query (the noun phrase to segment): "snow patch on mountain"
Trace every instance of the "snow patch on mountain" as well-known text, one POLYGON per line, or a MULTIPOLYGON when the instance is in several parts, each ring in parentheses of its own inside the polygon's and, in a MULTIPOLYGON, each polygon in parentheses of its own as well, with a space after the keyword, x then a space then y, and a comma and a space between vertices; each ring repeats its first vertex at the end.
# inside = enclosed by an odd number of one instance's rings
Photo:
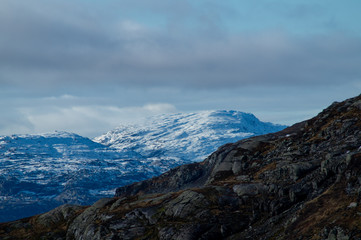
POLYGON ((220 146, 226 143, 234 142, 247 137, 282 130, 285 126, 262 122, 256 118, 253 114, 236 111, 204 111, 196 113, 181 113, 169 115, 163 115, 154 117, 142 124, 132 125, 123 125, 93 140, 95 141, 114 148, 124 151, 134 151, 145 157, 161 158, 168 157, 185 162, 201 161, 220 146))

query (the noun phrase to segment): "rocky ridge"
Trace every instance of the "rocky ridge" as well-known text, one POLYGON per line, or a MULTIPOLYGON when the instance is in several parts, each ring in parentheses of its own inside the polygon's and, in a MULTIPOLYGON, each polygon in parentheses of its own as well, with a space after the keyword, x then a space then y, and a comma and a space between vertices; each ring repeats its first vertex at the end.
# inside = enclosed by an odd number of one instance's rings
POLYGON ((0 224, 0 239, 7 239, 240 239, 361 239, 361 95, 339 103, 335 102, 314 118, 297 124, 277 133, 259 136, 224 145, 202 162, 184 165, 169 171, 160 176, 117 189, 115 197, 100 200, 90 207, 83 207, 64 205, 49 213, 13 222, 0 224))

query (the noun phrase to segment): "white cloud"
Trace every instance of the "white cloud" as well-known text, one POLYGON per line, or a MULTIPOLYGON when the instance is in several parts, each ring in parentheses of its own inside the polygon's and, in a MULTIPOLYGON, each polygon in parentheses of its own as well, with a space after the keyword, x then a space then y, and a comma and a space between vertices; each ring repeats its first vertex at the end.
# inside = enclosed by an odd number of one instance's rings
POLYGON ((122 30, 129 32, 136 32, 143 31, 144 29, 144 27, 140 24, 134 21, 128 20, 123 20, 125 21, 121 21, 120 26, 122 30))
POLYGON ((44 100, 61 100, 59 101, 64 100, 73 100, 78 99, 78 97, 68 94, 62 94, 64 95, 57 96, 45 97, 44 100))
POLYGON ((21 112, 14 109, 8 108, 6 109, 2 107, 1 109, 2 111, 0 121, 0 135, 8 135, 24 133, 32 133, 34 129, 32 123, 26 119, 26 118, 21 112))
POLYGON ((151 113, 155 113, 158 114, 166 112, 174 112, 176 109, 173 105, 169 104, 159 103, 161 104, 148 104, 144 106, 143 105, 143 109, 151 113))
POLYGON ((110 130, 123 123, 129 123, 140 122, 147 117, 160 114, 174 112, 176 108, 173 105, 164 103, 159 103, 157 104, 147 104, 143 106, 135 107, 127 107, 121 108, 114 106, 102 106, 98 105, 84 106, 58 107, 47 107, 40 111, 35 108, 25 108, 21 109, 21 112, 32 126, 32 133, 51 132, 57 130, 73 132, 86 136, 94 137, 110 130))

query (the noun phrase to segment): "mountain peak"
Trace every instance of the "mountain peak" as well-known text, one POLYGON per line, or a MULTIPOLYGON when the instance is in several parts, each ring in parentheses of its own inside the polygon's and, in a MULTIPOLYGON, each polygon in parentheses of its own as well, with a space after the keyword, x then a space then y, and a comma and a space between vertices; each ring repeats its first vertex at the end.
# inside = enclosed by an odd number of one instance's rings
POLYGON ((235 111, 218 110, 216 111, 203 111, 192 113, 179 113, 154 117, 141 124, 133 125, 123 125, 93 140, 113 148, 125 151, 134 151, 145 157, 172 157, 187 162, 202 161, 207 155, 216 150, 217 147, 229 142, 233 142, 251 136, 278 131, 285 128, 285 126, 261 122, 252 114, 235 111))

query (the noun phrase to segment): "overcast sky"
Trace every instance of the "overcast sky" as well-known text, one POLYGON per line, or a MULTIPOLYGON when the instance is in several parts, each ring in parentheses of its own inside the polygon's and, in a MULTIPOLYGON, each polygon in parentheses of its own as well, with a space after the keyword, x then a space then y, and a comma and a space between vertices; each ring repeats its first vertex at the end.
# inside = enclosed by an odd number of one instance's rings
POLYGON ((361 94, 361 1, 312 0, 226 0, 71 0, 0 0, 0 135, 49 132, 56 130, 75 132, 84 136, 93 137, 110 130, 120 124, 137 121, 152 115, 167 113, 219 109, 230 109, 253 113, 262 120, 289 125, 313 116, 334 101, 339 101, 361 94))

